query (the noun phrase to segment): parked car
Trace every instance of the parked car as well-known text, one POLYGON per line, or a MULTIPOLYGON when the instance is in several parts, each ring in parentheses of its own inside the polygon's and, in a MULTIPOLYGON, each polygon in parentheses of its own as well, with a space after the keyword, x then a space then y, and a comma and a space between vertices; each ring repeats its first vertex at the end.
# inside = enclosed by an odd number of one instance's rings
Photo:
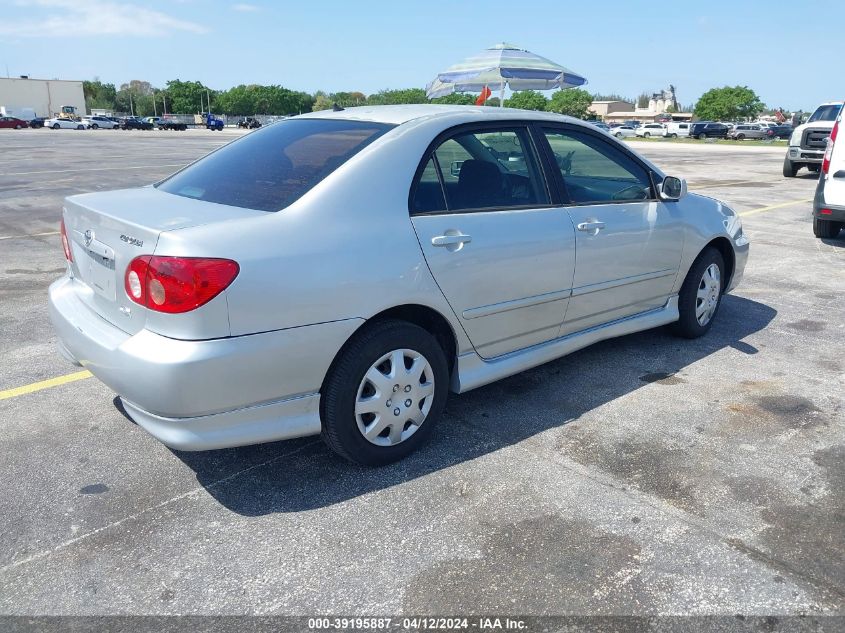
POLYGON ((120 126, 124 130, 130 130, 134 129, 145 130, 153 130, 153 124, 139 117, 130 116, 123 119, 120 126))
POLYGON ((827 140, 835 122, 843 107, 843 101, 823 103, 817 108, 805 123, 795 128, 789 139, 789 144, 783 164, 783 177, 795 177, 802 167, 806 167, 809 171, 817 173, 820 169, 827 145, 827 140))
POLYGON ((635 129, 635 136, 647 138, 654 136, 665 136, 666 132, 664 124, 660 123, 647 123, 635 129))
POLYGON ((816 190, 813 207, 813 231, 815 236, 819 238, 836 238, 845 227, 845 140, 837 137, 843 133, 842 126, 842 110, 840 110, 829 138, 821 166, 821 173, 816 190))
POLYGON ((261 127, 261 123, 253 117, 246 117, 238 121, 237 127, 245 129, 256 129, 261 127))
POLYGON ((624 138, 636 136, 636 129, 627 125, 622 125, 612 128, 609 133, 618 138, 624 138))
POLYGON ((43 128, 46 119, 43 117, 37 117, 29 121, 29 127, 34 129, 37 128, 43 128))
POLYGON ((726 138, 730 128, 725 124, 721 123, 703 121, 694 123, 689 127, 689 136, 695 138, 701 139, 710 138, 726 138))
POLYGON ((728 133, 728 137, 735 140, 754 139, 762 139, 767 137, 765 129, 761 126, 757 124, 738 124, 728 133))
POLYGON ((794 130, 793 126, 790 124, 779 124, 781 125, 770 126, 765 129, 766 138, 772 139, 776 138, 781 139, 789 139, 794 130))
POLYGON ((330 448, 354 462, 377 466, 403 457, 426 441, 444 407, 448 391, 464 392, 562 356, 601 340, 670 323, 683 338, 706 335, 716 318, 722 296, 741 280, 749 247, 738 215, 722 202, 686 192, 686 185, 592 125, 550 113, 455 106, 405 105, 315 112, 266 126, 223 147, 151 187, 70 196, 63 203, 61 238, 69 271, 49 288, 50 314, 64 352, 120 394, 126 414, 167 445, 184 450, 212 449, 322 433, 330 448))
POLYGON ((680 122, 670 121, 665 124, 666 128, 666 136, 672 138, 676 138, 679 136, 688 136, 689 134, 690 123, 686 122, 680 122))
POLYGON ((630 127, 634 129, 636 129, 642 125, 643 124, 639 121, 633 120, 628 120, 623 123, 624 126, 630 127))
POLYGON ((91 129, 97 129, 101 128, 106 129, 115 129, 119 128, 119 124, 104 116, 96 115, 82 117, 91 129))
POLYGON ((15 117, 7 116, 0 116, 0 128, 5 128, 20 129, 28 127, 28 122, 24 120, 15 117))
POLYGON ((70 129, 85 130, 90 126, 85 121, 63 118, 51 118, 45 120, 44 125, 52 129, 70 129))
POLYGON ((160 128, 160 127, 164 120, 162 117, 154 116, 146 117, 145 116, 144 120, 152 125, 153 128, 160 128))

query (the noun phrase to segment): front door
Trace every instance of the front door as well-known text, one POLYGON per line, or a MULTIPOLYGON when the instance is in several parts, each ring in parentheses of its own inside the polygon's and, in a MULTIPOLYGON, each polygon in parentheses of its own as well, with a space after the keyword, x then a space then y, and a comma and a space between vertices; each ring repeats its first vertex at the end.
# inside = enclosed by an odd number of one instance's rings
POLYGON ((684 232, 677 205, 660 201, 655 197, 649 172, 642 163, 612 141, 585 131, 563 128, 543 128, 543 135, 551 148, 569 204, 568 211, 576 230, 576 269, 570 302, 561 334, 568 334, 662 306, 669 297, 677 275, 683 248, 684 232))
POLYGON ((510 126, 463 129, 443 139, 429 157, 414 186, 411 203, 412 221, 428 266, 479 355, 488 359, 557 337, 568 303, 575 265, 575 235, 567 210, 553 207, 527 128, 510 126))

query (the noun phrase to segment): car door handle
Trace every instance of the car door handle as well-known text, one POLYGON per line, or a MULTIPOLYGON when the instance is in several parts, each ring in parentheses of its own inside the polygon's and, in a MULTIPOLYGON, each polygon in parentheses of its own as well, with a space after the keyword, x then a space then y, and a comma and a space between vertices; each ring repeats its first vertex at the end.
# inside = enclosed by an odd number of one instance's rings
POLYGON ((432 245, 436 247, 441 247, 464 244, 472 241, 472 237, 468 235, 458 234, 453 235, 441 235, 433 237, 431 240, 432 245))
POLYGON ((585 222, 577 224, 577 230, 588 232, 597 231, 605 228, 606 226, 605 222, 595 221, 585 222))

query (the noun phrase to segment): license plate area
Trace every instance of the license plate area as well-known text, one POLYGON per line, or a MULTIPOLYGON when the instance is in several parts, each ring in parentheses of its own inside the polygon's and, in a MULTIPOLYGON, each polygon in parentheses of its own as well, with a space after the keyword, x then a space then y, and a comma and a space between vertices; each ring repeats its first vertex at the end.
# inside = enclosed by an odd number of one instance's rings
POLYGON ((84 280, 96 294, 112 302, 116 301, 115 262, 113 249, 102 243, 94 240, 85 248, 87 257, 84 266, 84 280))

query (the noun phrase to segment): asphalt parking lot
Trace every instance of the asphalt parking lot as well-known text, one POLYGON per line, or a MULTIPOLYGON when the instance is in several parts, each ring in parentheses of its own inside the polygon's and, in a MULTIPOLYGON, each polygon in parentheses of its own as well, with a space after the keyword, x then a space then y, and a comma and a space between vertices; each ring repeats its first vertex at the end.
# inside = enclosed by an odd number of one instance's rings
POLYGON ((744 282, 724 303, 710 335, 695 341, 676 340, 664 328, 609 341, 493 385, 450 398, 444 418, 426 449, 391 467, 369 471, 340 461, 316 438, 206 453, 171 452, 122 415, 110 390, 58 356, 46 308, 46 287, 65 270, 58 229, 62 197, 72 194, 148 184, 236 136, 238 132, 4 131, 0 136, 0 424, 0 614, 457 614, 828 614, 845 612, 845 361, 845 237, 821 242, 812 236, 810 210, 816 180, 804 170, 796 180, 781 177, 782 148, 654 143, 632 144, 669 173, 689 179, 690 189, 720 198, 742 213, 752 250, 744 282), (52 379, 58 384, 30 392, 26 386, 52 379))

